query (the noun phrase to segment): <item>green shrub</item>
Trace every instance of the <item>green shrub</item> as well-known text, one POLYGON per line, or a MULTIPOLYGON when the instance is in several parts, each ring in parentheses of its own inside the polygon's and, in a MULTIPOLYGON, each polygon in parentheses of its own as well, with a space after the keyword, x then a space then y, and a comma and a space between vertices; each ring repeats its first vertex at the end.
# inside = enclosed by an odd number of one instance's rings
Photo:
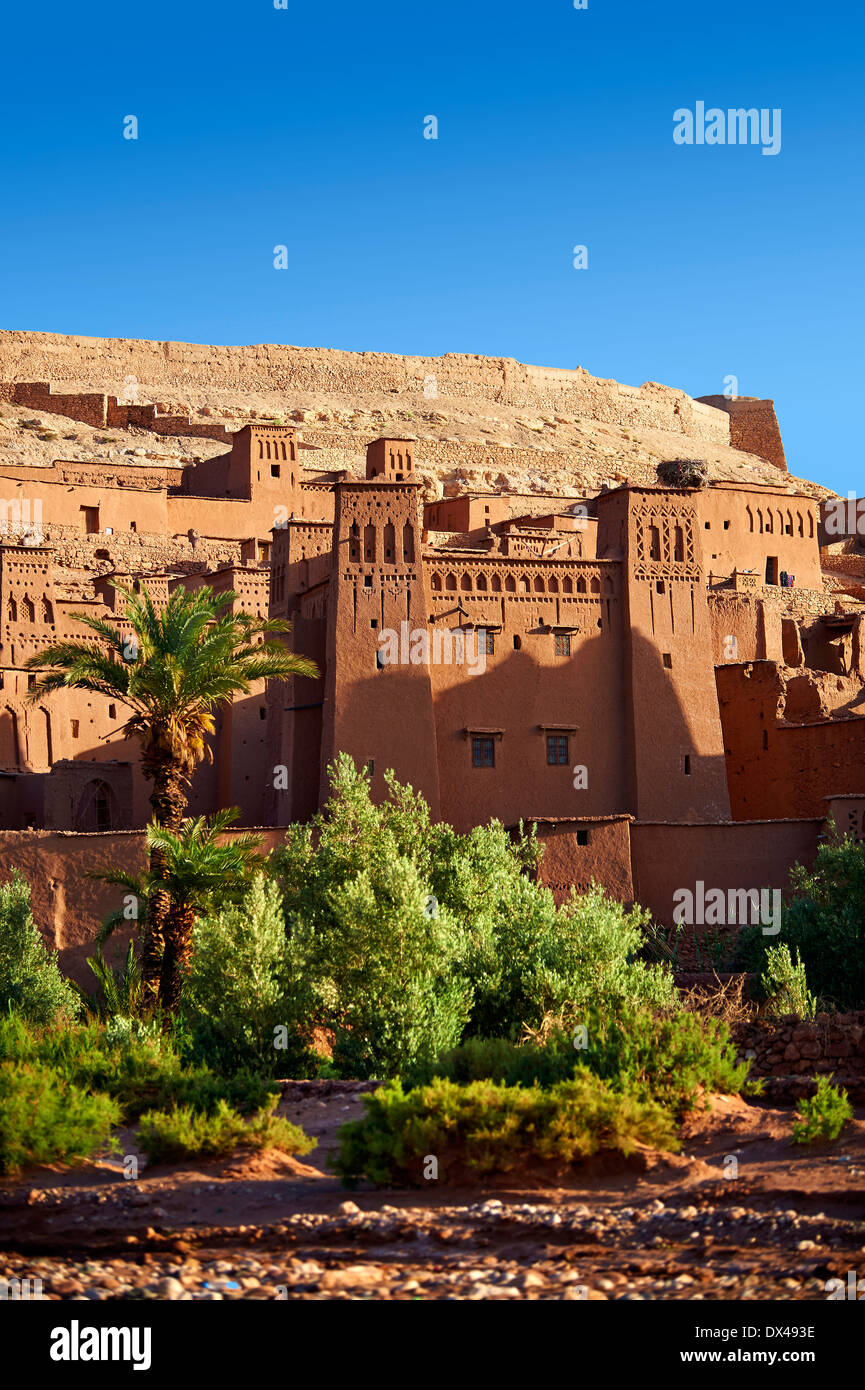
POLYGON ((653 1015, 649 1010, 627 1007, 610 1014, 594 1008, 585 1011, 584 1022, 570 1034, 557 1029, 542 1046, 531 1042, 519 1046, 503 1039, 469 1041, 430 1064, 408 1070, 406 1084, 424 1084, 437 1075, 462 1084, 485 1078, 500 1084, 549 1087, 585 1068, 619 1091, 641 1095, 659 1102, 677 1118, 695 1107, 703 1092, 739 1093, 744 1085, 749 1063, 736 1064, 736 1050, 729 1041, 729 1030, 722 1022, 685 1011, 669 1015, 653 1015))
POLYGON ((25 1167, 54 1162, 75 1163, 85 1161, 99 1151, 112 1147, 111 1128, 120 1121, 120 1106, 105 1094, 92 1094, 70 1083, 53 1068, 39 1063, 3 1061, 0 1065, 0 1174, 15 1174, 25 1167))
POLYGON ((0 1060, 35 1063, 49 1067, 70 1084, 92 1092, 104 1092, 120 1103, 125 1121, 132 1122, 146 1109, 166 1106, 175 1101, 209 1112, 216 1109, 221 1099, 245 1111, 261 1107, 273 1092, 272 1081, 246 1069, 221 1077, 205 1065, 185 1066, 169 1039, 132 1020, 112 1020, 107 1026, 98 1021, 49 1029, 28 1026, 24 1020, 14 1017, 0 1018, 0 1060))
POLYGON ((138 1014, 143 990, 141 965, 135 953, 135 944, 130 940, 125 960, 121 966, 113 966, 105 957, 101 946, 97 946, 93 957, 86 958, 88 967, 100 986, 98 992, 91 995, 82 989, 80 994, 87 1010, 105 1019, 116 1017, 133 1018, 138 1014))
POLYGON ((300 1128, 273 1114, 279 1098, 273 1095, 268 1103, 250 1117, 243 1117, 223 1100, 209 1113, 198 1111, 191 1105, 176 1105, 169 1111, 149 1111, 142 1116, 138 1130, 138 1140, 150 1164, 175 1161, 195 1157, 227 1154, 240 1147, 256 1149, 276 1148, 292 1154, 305 1154, 315 1147, 316 1141, 308 1137, 300 1128))
POLYGON ((768 1004, 765 1013, 774 1017, 795 1016, 801 1020, 813 1019, 816 1012, 816 999, 808 990, 805 969, 797 949, 795 963, 791 956, 789 948, 785 943, 768 947, 766 955, 766 969, 761 979, 761 987, 768 1004))
MULTIPOLYGON (((827 841, 819 846, 813 867, 809 869, 798 865, 791 871, 792 900, 783 907, 782 939, 804 964, 808 985, 819 1000, 833 1003, 841 1010, 865 1008, 865 844, 848 839, 827 841)), ((738 950, 739 967, 760 976, 765 970, 772 939, 765 937, 759 927, 749 927, 740 932, 738 950)))
POLYGON ((29 884, 16 871, 9 882, 0 884, 0 1012, 12 1008, 31 1021, 46 1024, 62 1018, 75 1018, 80 1006, 75 990, 61 974, 57 962, 57 952, 48 953, 32 915, 29 884))
POLYGON ((812 1097, 800 1099, 797 1106, 801 1118, 793 1123, 792 1138, 795 1143, 809 1143, 821 1140, 833 1140, 838 1137, 845 1123, 854 1116, 846 1089, 832 1086, 830 1077, 816 1076, 816 1092, 812 1097))
POLYGON ((279 886, 259 875, 241 904, 227 906, 222 912, 198 921, 194 934, 194 954, 183 1007, 183 1020, 192 1056, 223 1071, 246 1067, 271 1075, 310 1076, 316 1067, 303 1031, 308 1027, 310 998, 303 979, 293 981, 279 886), (288 1047, 276 1047, 276 1028, 287 1029, 278 1039, 288 1047))
POLYGON ((674 1150, 678 1145, 672 1118, 654 1101, 616 1091, 581 1067, 572 1078, 550 1088, 501 1086, 486 1080, 462 1086, 441 1078, 406 1093, 397 1081, 364 1098, 365 1116, 342 1127, 332 1164, 346 1186, 354 1186, 363 1176, 379 1186, 420 1179, 426 1157, 437 1157, 439 1181, 448 1182, 448 1172, 466 1167, 479 1174, 506 1172, 532 1161, 571 1164, 605 1148, 630 1153, 639 1142, 674 1150))
POLYGON ((542 853, 533 833, 508 834, 497 821, 462 835, 446 824, 433 822, 425 799, 386 773, 387 798, 373 805, 368 777, 344 754, 330 768, 332 791, 326 808, 310 825, 293 825, 271 862, 282 886, 292 980, 309 985, 314 1022, 335 1032, 334 1063, 350 1075, 393 1076, 456 1045, 463 1036, 518 1036, 524 1024, 537 1029, 548 1015, 577 1014, 592 1002, 613 1008, 627 999, 662 1008, 676 997, 670 970, 638 961, 648 915, 637 909, 628 913, 596 887, 557 910, 552 893, 529 878, 542 853))

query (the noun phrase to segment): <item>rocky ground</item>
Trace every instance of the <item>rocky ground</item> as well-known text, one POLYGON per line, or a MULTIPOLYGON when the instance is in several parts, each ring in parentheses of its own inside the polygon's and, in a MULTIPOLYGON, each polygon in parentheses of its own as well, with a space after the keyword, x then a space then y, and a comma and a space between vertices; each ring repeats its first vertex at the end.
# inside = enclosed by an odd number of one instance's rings
POLYGON ((348 1083, 287 1084, 280 1111, 316 1137, 319 1144, 303 1163, 275 1152, 143 1171, 134 1182, 123 1179, 120 1159, 67 1172, 43 1170, 0 1183, 0 1278, 41 1279, 43 1298, 63 1300, 403 1299, 414 1300, 826 1300, 829 1278, 865 1277, 865 1110, 830 1144, 799 1147, 790 1143, 792 1110, 723 1096, 687 1121, 680 1155, 643 1150, 628 1159, 604 1155, 565 1174, 534 1171, 458 1189, 433 1182, 423 1190, 344 1191, 326 1167, 340 1124, 361 1112, 361 1087, 348 1083))

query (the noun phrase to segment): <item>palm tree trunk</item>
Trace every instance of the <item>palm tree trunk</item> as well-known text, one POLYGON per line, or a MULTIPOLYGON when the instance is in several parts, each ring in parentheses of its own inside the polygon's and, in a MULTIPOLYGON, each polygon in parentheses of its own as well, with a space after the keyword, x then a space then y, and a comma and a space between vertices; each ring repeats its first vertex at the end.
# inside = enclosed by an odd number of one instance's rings
POLYGON ((188 973, 192 952, 195 911, 188 904, 178 903, 170 909, 166 926, 165 944, 160 983, 160 1001, 164 1016, 164 1026, 168 1025, 170 1016, 176 1013, 179 1007, 182 989, 188 973))
MULTIPOLYGON (((146 1012, 152 1012, 159 1001, 166 940, 171 905, 168 892, 156 891, 150 895, 142 944, 142 970, 143 1004, 146 1012)), ((179 829, 187 804, 187 780, 175 763, 152 760, 147 770, 153 779, 153 790, 150 797, 154 821, 175 832, 179 829)), ((165 857, 157 850, 152 850, 150 858, 150 870, 155 879, 165 877, 165 857)))

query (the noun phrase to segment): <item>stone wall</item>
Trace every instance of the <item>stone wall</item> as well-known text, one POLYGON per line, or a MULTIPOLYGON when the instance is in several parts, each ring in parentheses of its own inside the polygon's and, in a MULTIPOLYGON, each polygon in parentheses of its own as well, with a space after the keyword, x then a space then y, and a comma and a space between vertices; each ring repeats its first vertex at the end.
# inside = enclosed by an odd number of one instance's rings
POLYGON ((746 397, 731 399, 721 395, 697 398, 705 405, 726 412, 729 417, 729 442, 731 446, 762 458, 783 472, 787 472, 787 464, 773 401, 746 397))
POLYGON ((194 573, 208 568, 241 563, 241 542, 200 537, 174 536, 143 532, 115 532, 112 536, 103 533, 85 534, 76 526, 53 523, 43 528, 43 542, 55 549, 58 569, 103 574, 116 570, 126 574, 139 575, 167 570, 179 573, 194 573))
POLYGON ((45 413, 53 413, 98 428, 123 428, 138 427, 163 436, 191 436, 208 438, 230 444, 234 434, 222 424, 191 419, 188 415, 162 411, 154 404, 128 404, 103 394, 90 392, 70 393, 57 393, 50 382, 26 382, 0 381, 0 400, 45 413))
POLYGON ((865 1101, 865 1011, 837 1014, 820 1014, 813 1021, 805 1022, 792 1017, 775 1020, 756 1019, 733 1026, 731 1036, 740 1058, 751 1057, 751 1076, 766 1078, 766 1097, 774 1102, 789 1103, 814 1091, 816 1075, 832 1075, 833 1084, 845 1087, 854 1102, 865 1101))

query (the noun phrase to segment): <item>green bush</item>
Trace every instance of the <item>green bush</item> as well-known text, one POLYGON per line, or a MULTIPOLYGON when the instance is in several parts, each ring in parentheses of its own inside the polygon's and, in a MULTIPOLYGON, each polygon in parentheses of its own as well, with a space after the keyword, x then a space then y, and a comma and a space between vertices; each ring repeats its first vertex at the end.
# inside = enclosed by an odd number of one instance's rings
POLYGON ((183 1022, 192 1056, 223 1071, 245 1066, 270 1075, 310 1076, 315 1073, 315 1062, 303 1033, 309 1020, 309 993, 302 979, 293 981, 279 886, 259 875, 241 904, 227 906, 222 912, 198 921, 194 933, 194 955, 183 1006, 183 1022), (289 1046, 276 1047, 278 1027, 287 1030, 277 1038, 289 1046))
POLYGON ((798 1102, 797 1107, 801 1118, 793 1123, 792 1138, 795 1143, 809 1143, 821 1140, 833 1140, 838 1137, 845 1123, 854 1116, 846 1089, 832 1086, 830 1077, 820 1076, 815 1078, 817 1084, 815 1094, 798 1102))
POLYGON ((669 969, 639 962, 647 916, 640 908, 628 913, 596 887, 557 910, 552 893, 529 878, 542 853, 533 833, 510 836, 497 821, 462 835, 446 824, 433 822, 425 799, 387 773, 388 796, 379 806, 372 803, 368 776, 344 754, 331 766, 332 792, 327 806, 311 825, 293 825, 271 862, 282 886, 291 978, 310 987, 312 1018, 335 1034, 334 1061, 345 1073, 391 1077, 456 1045, 465 1036, 518 1036, 523 1025, 537 1029, 548 1015, 576 1015, 592 1002, 612 1008, 629 999, 655 1007, 669 1006, 676 997, 669 969))
POLYGON ((500 1084, 549 1087, 574 1075, 580 1068, 590 1071, 619 1091, 657 1100, 677 1118, 696 1106, 701 1095, 708 1092, 738 1093, 745 1084, 749 1063, 738 1064, 726 1024, 688 1012, 657 1016, 645 1009, 626 1007, 610 1014, 594 1008, 586 1010, 583 1023, 570 1034, 557 1029, 543 1045, 528 1043, 518 1046, 505 1039, 470 1040, 432 1063, 410 1069, 405 1078, 407 1085, 423 1084, 438 1076, 463 1084, 485 1078, 500 1084))
POLYGON ((639 1142, 674 1150, 679 1145, 670 1115, 652 1100, 616 1091, 582 1067, 571 1078, 543 1091, 540 1087, 501 1086, 489 1081, 475 1081, 463 1086, 441 1078, 406 1093, 397 1081, 364 1098, 366 1116, 343 1126, 332 1165, 346 1186, 354 1186, 363 1176, 379 1186, 421 1179, 424 1159, 433 1156, 439 1161, 438 1180, 447 1182, 449 1172, 467 1167, 479 1175, 512 1170, 530 1161, 572 1164, 602 1149, 616 1149, 628 1155, 639 1142))
MULTIPOLYGON (((814 865, 810 870, 798 865, 791 871, 792 900, 783 907, 782 939, 803 963, 809 987, 820 1000, 835 1004, 841 1010, 865 1008, 865 844, 848 839, 827 841, 819 846, 814 865)), ((756 926, 740 932, 738 951, 739 967, 761 976, 766 968, 768 954, 774 943, 756 926)))
POLYGON ((300 1128, 273 1114, 279 1098, 274 1095, 267 1104, 250 1117, 243 1117, 223 1100, 208 1114, 189 1105, 176 1105, 169 1111, 149 1111, 142 1116, 138 1130, 138 1140, 150 1164, 175 1161, 195 1157, 227 1154, 238 1148, 276 1148, 292 1154, 305 1154, 315 1147, 316 1141, 308 1137, 300 1128))
POLYGON ((173 1101, 210 1112, 223 1100, 246 1111, 261 1107, 273 1091, 272 1081, 246 1069, 223 1077, 203 1065, 185 1066, 169 1039, 132 1020, 113 1020, 107 1025, 95 1020, 48 1030, 29 1025, 19 1017, 0 1018, 0 1060, 32 1063, 49 1067, 67 1083, 92 1092, 104 1092, 120 1103, 125 1121, 132 1122, 146 1109, 170 1105, 173 1101))
POLYGON ((11 1007, 33 1022, 47 1024, 63 1018, 73 1019, 79 1011, 80 1003, 75 990, 61 974, 57 962, 57 952, 48 953, 32 915, 29 885, 17 871, 9 881, 0 885, 0 1011, 6 1011, 11 1007))
POLYGON ((0 1064, 0 1174, 16 1174, 24 1167, 55 1162, 74 1163, 85 1161, 99 1151, 112 1148, 111 1129, 120 1121, 120 1106, 105 1094, 92 1094, 69 1082, 52 1067, 34 1062, 4 1062, 0 1064))
POLYGON ((813 1019, 816 1012, 816 999, 808 990, 805 969, 797 949, 795 963, 791 956, 789 948, 785 943, 769 947, 766 953, 766 969, 761 979, 761 988, 768 1005, 764 1013, 773 1017, 794 1016, 801 1020, 813 1019))

